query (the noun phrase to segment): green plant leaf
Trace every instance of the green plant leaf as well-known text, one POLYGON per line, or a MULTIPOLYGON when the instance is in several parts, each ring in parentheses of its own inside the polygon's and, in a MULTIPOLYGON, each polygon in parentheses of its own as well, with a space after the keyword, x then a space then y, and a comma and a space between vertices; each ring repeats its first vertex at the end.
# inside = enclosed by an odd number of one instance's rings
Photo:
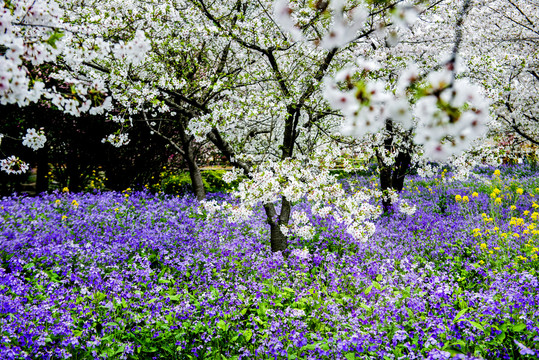
POLYGON ((248 329, 243 331, 243 335, 247 343, 248 342, 249 342, 252 337, 252 330, 250 329, 248 329))
POLYGON ((468 311, 468 308, 464 309, 460 311, 459 312, 455 317, 453 320, 453 323, 456 323, 458 320, 459 319, 468 311))

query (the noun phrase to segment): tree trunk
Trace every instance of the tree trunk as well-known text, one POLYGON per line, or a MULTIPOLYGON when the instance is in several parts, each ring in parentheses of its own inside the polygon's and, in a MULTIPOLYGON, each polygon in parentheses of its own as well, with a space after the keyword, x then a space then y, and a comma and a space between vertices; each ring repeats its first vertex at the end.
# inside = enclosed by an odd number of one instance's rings
POLYGON ((264 205, 264 208, 266 212, 267 221, 270 226, 270 236, 271 248, 272 252, 286 251, 288 247, 288 237, 282 233, 280 226, 288 224, 290 215, 291 207, 290 202, 284 197, 282 197, 282 204, 281 213, 278 215, 273 204, 269 203, 264 205))
POLYGON ((280 228, 280 224, 276 223, 278 224, 273 223, 275 224, 270 224, 270 234, 271 248, 272 252, 283 251, 287 249, 288 245, 288 241, 287 237, 283 234, 280 228))
POLYGON ((396 163, 394 164, 394 168, 392 176, 392 186, 399 194, 403 190, 405 177, 411 163, 412 157, 409 152, 400 152, 397 156, 396 163))
POLYGON ((199 200, 204 200, 206 196, 206 192, 202 178, 200 169, 195 161, 193 152, 192 145, 189 145, 186 153, 185 160, 188 166, 193 191, 198 201, 199 200))
POLYGON ((187 164, 191 181, 193 191, 195 195, 198 200, 204 200, 206 196, 206 192, 199 167, 198 166, 196 160, 195 150, 193 144, 194 140, 194 136, 191 136, 186 133, 185 127, 181 120, 179 122, 180 128, 180 132, 183 150, 183 155, 184 159, 187 164))
POLYGON ((380 174, 380 187, 382 191, 382 205, 384 214, 392 212, 392 205, 391 200, 388 195, 388 190, 392 189, 392 185, 391 168, 383 164, 381 160, 379 160, 380 174))
POLYGON ((387 195, 391 189, 399 193, 403 190, 405 177, 409 169, 412 158, 410 152, 398 150, 393 147, 393 136, 391 135, 393 131, 393 126, 392 122, 389 118, 386 122, 386 129, 388 136, 384 142, 384 150, 389 153, 396 151, 398 151, 395 161, 392 165, 385 165, 383 161, 383 156, 380 154, 377 155, 380 172, 380 187, 383 193, 382 202, 383 211, 385 214, 393 212, 391 200, 387 195))

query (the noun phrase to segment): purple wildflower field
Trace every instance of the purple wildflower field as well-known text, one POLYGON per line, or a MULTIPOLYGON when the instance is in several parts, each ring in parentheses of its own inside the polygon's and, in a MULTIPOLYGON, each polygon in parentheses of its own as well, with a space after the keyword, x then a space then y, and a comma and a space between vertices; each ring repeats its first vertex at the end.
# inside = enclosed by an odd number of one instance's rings
MULTIPOLYGON (((503 167, 497 176, 492 169, 483 169, 479 179, 449 183, 440 178, 426 180, 410 176, 402 196, 418 207, 414 215, 395 214, 378 218, 376 234, 367 243, 356 243, 337 222, 313 218, 318 230, 314 240, 291 239, 289 254, 271 253, 263 211, 244 223, 229 223, 225 217, 205 218, 193 197, 156 195, 147 192, 55 193, 34 197, 14 196, 0 199, 0 359, 10 359, 444 359, 455 358, 518 359, 539 357, 539 231, 539 174, 528 167, 503 167)), ((354 180, 375 187, 375 178, 361 177, 354 180)), ((210 198, 231 202, 229 194, 211 194, 210 198)), ((308 209, 308 204, 299 203, 295 207, 308 209)))

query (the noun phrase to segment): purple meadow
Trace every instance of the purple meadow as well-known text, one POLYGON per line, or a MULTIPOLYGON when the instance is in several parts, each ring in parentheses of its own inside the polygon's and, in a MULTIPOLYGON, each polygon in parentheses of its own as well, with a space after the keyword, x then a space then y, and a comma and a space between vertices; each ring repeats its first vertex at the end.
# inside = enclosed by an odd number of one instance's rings
MULTIPOLYGON (((504 168, 496 179, 487 168, 477 181, 445 183, 440 179, 425 180, 411 176, 402 196, 418 208, 414 215, 395 214, 378 219, 375 234, 367 243, 356 243, 336 220, 311 217, 317 231, 313 239, 291 238, 289 254, 271 253, 263 209, 246 222, 233 223, 220 216, 209 219, 198 213, 198 202, 191 197, 159 196, 144 192, 78 194, 55 193, 33 198, 14 196, 0 200, 0 359, 349 359, 495 359, 534 358, 539 356, 539 328, 538 233, 539 184, 532 169, 504 168)), ((233 201, 227 194, 212 194, 217 201, 233 201)), ((357 182, 373 186, 370 178, 357 178, 357 182)), ((300 202, 294 206, 310 214, 308 206, 300 202)))

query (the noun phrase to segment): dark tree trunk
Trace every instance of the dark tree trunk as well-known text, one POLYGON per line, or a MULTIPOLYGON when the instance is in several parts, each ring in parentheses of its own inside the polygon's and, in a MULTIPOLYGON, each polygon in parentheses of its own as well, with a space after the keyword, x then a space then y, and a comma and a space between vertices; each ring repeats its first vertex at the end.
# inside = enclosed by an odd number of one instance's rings
POLYGON ((282 204, 281 213, 278 215, 273 204, 265 204, 264 206, 266 213, 267 221, 270 226, 270 236, 271 248, 272 252, 286 251, 288 247, 288 237, 282 233, 280 226, 283 225, 287 225, 289 221, 291 208, 290 202, 286 198, 282 197, 282 204))
POLYGON ((281 230, 279 224, 270 224, 270 234, 271 248, 272 252, 283 251, 287 249, 288 245, 288 241, 287 236, 284 235, 281 230))
POLYGON ((380 175, 380 187, 383 193, 382 202, 383 212, 388 213, 392 212, 392 204, 388 194, 392 190, 396 191, 399 193, 403 190, 405 177, 409 169, 412 158, 410 151, 395 149, 393 146, 393 125, 391 120, 386 120, 386 129, 388 136, 384 142, 384 147, 387 153, 398 151, 394 164, 388 166, 383 163, 383 158, 380 153, 377 155, 380 175))
POLYGON ((397 156, 396 162, 394 166, 394 170, 392 176, 392 186, 399 194, 403 190, 405 177, 410 166, 412 158, 410 152, 400 152, 397 156))
POLYGON ((189 118, 185 119, 186 118, 178 117, 176 122, 181 144, 177 142, 177 140, 167 136, 157 129, 151 127, 147 119, 145 118, 146 122, 152 131, 153 131, 167 141, 181 154, 189 170, 189 172, 192 188, 195 195, 198 200, 204 200, 206 196, 206 192, 202 178, 201 172, 196 161, 196 156, 194 146, 194 136, 187 134, 185 121, 189 121, 189 118))
POLYGON ((186 150, 185 161, 188 167, 193 191, 195 195, 198 200, 204 200, 206 196, 206 192, 202 178, 200 169, 197 164, 194 155, 194 151, 191 143, 186 150))
POLYGON ((195 150, 193 145, 194 141, 194 136, 187 134, 185 125, 181 118, 179 122, 180 136, 181 140, 183 149, 183 156, 186 163, 188 167, 193 191, 195 195, 198 200, 204 200, 206 196, 206 192, 199 167, 198 166, 196 160, 195 150))
POLYGON ((388 195, 388 190, 392 189, 392 185, 391 168, 382 164, 380 159, 379 161, 380 173, 380 187, 382 191, 382 205, 384 213, 389 213, 392 209, 392 205, 391 200, 388 195))

